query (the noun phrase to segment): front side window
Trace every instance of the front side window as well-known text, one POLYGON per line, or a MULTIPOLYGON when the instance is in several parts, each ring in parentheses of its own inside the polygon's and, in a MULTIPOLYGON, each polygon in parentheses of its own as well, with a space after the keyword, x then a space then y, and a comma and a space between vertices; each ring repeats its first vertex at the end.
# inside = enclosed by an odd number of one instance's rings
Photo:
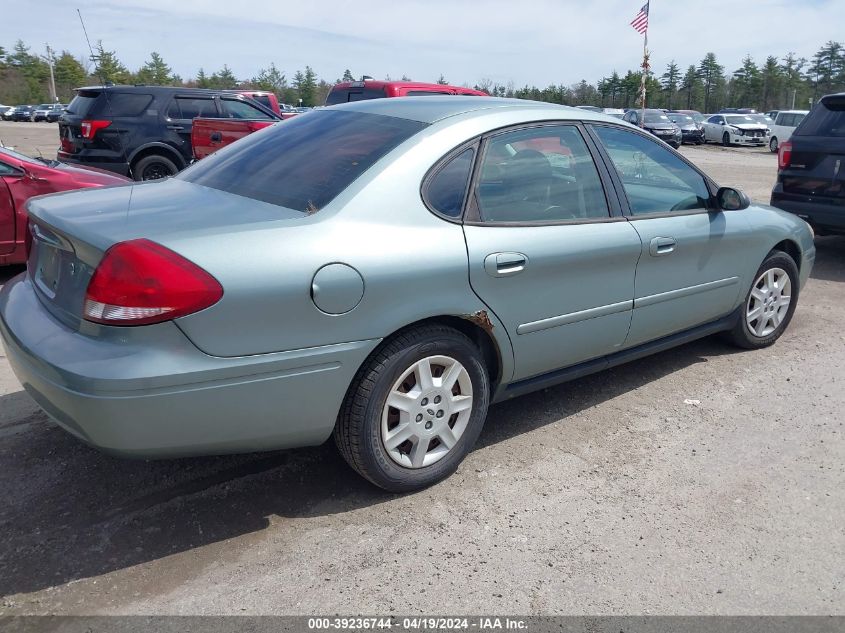
POLYGON ((197 184, 307 213, 314 213, 325 206, 387 153, 426 127, 424 123, 406 119, 340 110, 319 110, 293 118, 250 135, 202 160, 180 173, 176 178, 197 184))
POLYGON ((228 118, 256 120, 270 120, 271 117, 255 107, 243 101, 232 99, 222 99, 221 102, 223 106, 224 116, 228 118))
POLYGON ((578 128, 573 125, 556 125, 510 131, 488 139, 481 166, 476 198, 481 220, 489 222, 556 222, 608 218, 609 212, 606 197, 595 163, 578 128))
POLYGON ((0 176, 4 176, 17 175, 21 173, 16 169, 10 165, 5 164, 7 163, 0 162, 0 176))
POLYGON ((706 210, 710 194, 704 179, 700 174, 673 153, 644 136, 625 129, 597 126, 593 128, 606 149, 622 181, 628 200, 631 213, 635 216, 658 213, 685 212, 698 209, 706 210))

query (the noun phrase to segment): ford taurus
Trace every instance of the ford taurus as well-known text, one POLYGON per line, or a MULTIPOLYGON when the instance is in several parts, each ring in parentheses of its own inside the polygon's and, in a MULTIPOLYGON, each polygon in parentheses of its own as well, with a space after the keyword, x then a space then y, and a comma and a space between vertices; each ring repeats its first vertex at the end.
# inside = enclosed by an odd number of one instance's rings
POLYGON ((772 345, 789 323, 816 256, 811 229, 801 218, 751 203, 739 190, 720 187, 658 138, 619 120, 588 111, 525 101, 453 96, 363 101, 317 110, 254 133, 166 181, 40 197, 29 202, 31 242, 27 271, 6 284, 0 293, 0 329, 10 363, 25 388, 55 422, 84 441, 113 453, 147 457, 267 450, 320 444, 332 436, 344 457, 363 477, 388 490, 405 491, 429 485, 452 473, 479 437, 490 404, 719 332, 743 348, 772 345))

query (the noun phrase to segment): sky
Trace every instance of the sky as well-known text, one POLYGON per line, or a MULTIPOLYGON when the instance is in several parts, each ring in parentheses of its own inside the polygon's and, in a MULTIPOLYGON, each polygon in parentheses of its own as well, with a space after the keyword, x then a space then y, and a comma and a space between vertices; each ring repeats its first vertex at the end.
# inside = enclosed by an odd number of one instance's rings
MULTIPOLYGON (((201 66, 208 74, 227 64, 239 79, 248 79, 272 62, 291 79, 296 70, 310 65, 319 77, 331 82, 349 68, 356 77, 365 74, 378 79, 407 76, 420 81, 434 81, 442 74, 450 83, 472 85, 484 79, 513 86, 562 84, 569 85, 585 79, 592 84, 616 70, 622 74, 641 65, 643 38, 629 24, 645 0, 303 0, 235 2, 223 0, 0 0, 0 44, 9 50, 19 38, 42 54, 46 42, 58 51, 65 49, 77 56, 87 55, 88 49, 76 10, 80 9, 93 45, 99 40, 132 70, 137 70, 156 50, 183 79, 194 77, 201 66)), ((673 58, 684 70, 711 50, 730 73, 737 68, 747 53, 761 64, 768 55, 784 56, 790 50, 809 59, 826 40, 845 41, 845 0, 652 0, 650 13, 649 44, 653 72, 659 77, 673 58)))

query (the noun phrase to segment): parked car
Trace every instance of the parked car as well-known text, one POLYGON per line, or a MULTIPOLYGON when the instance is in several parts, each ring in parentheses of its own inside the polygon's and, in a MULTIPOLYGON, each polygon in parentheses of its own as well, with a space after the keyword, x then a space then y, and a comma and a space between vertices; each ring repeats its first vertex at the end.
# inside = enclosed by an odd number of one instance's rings
POLYGON ((692 116, 684 114, 674 113, 667 114, 670 121, 680 128, 682 136, 682 143, 692 143, 699 145, 703 143, 703 130, 702 126, 696 123, 692 116))
POLYGON ((35 108, 33 105, 22 105, 15 108, 11 115, 10 120, 18 122, 25 121, 32 121, 35 108))
POLYGON ((0 266, 26 262, 25 246, 27 237, 27 215, 24 204, 32 197, 67 190, 121 184, 129 182, 126 178, 105 171, 72 167, 58 162, 34 159, 5 147, 0 147, 0 266))
POLYGON ((737 145, 748 145, 761 146, 767 144, 769 131, 768 127, 757 122, 748 115, 740 114, 715 114, 706 120, 703 124, 705 142, 721 142, 724 146, 737 145))
POLYGON ((47 116, 50 111, 52 111, 57 104, 49 103, 36 106, 32 114, 32 121, 37 122, 43 121, 47 121, 47 116))
POLYGON ((14 110, 14 106, 9 106, 0 104, 0 118, 4 119, 5 121, 7 113, 10 114, 14 110))
POLYGON ((697 124, 701 126, 706 119, 710 115, 705 115, 700 112, 696 110, 691 110, 678 109, 674 110, 669 110, 669 114, 681 114, 691 116, 695 122, 697 124))
POLYGON ((625 112, 625 110, 618 108, 602 108, 602 113, 616 118, 623 119, 625 112))
POLYGON ((271 111, 241 94, 225 91, 153 86, 94 86, 79 89, 59 122, 60 147, 57 158, 64 162, 94 166, 140 180, 160 179, 176 174, 192 160, 191 135, 193 118, 200 117, 249 118, 258 113, 274 115, 271 111))
POLYGON ((67 104, 55 104, 53 108, 48 112, 46 118, 47 122, 57 122, 61 117, 64 113, 67 107, 67 104))
POLYGON ((0 331, 11 367, 49 417, 79 438, 112 453, 145 457, 252 451, 321 444, 332 435, 343 456, 363 477, 388 490, 405 492, 432 484, 454 472, 481 433, 489 405, 721 331, 737 344, 751 349, 771 346, 789 324, 815 254, 810 227, 796 216, 750 202, 740 191, 718 186, 691 163, 646 132, 594 113, 521 100, 453 97, 368 100, 310 112, 245 138, 164 182, 38 198, 28 203, 33 237, 27 272, 7 282, 0 291, 0 331))
POLYGON ((755 114, 758 112, 752 108, 723 108, 716 113, 721 114, 755 114))
POLYGON ((441 84, 431 84, 418 82, 366 80, 362 81, 342 82, 332 87, 326 98, 325 105, 336 105, 336 104, 377 98, 414 96, 459 95, 489 96, 485 92, 467 88, 441 84))
POLYGON ((655 109, 647 109, 643 112, 640 110, 630 110, 624 114, 623 120, 629 122, 650 132, 676 149, 680 147, 683 139, 681 129, 669 119, 668 115, 661 110, 655 109))
POLYGON ((780 142, 778 153, 778 174, 771 198, 772 205, 798 215, 810 223, 819 234, 836 233, 845 235, 845 93, 824 96, 803 119, 787 141, 780 142))
POLYGON ((778 112, 774 123, 771 127, 771 132, 769 142, 769 147, 772 152, 777 152, 780 143, 787 141, 791 136, 793 132, 809 112, 808 110, 791 110, 778 112))

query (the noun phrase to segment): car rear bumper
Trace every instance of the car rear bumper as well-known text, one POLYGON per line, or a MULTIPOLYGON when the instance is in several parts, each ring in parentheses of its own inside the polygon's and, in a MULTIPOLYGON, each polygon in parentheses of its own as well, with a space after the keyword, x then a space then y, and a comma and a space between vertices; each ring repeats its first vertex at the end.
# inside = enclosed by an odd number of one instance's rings
POLYGON ((770 205, 797 215, 812 225, 816 230, 839 233, 845 233, 845 200, 841 201, 829 200, 828 202, 810 201, 806 196, 784 193, 781 184, 777 183, 772 193, 770 205))
POLYGON ((57 159, 62 162, 70 164, 75 164, 94 167, 110 171, 125 176, 129 176, 129 164, 121 155, 116 155, 112 152, 96 150, 87 150, 83 149, 76 153, 71 153, 60 149, 57 153, 57 159))
POLYGON ((0 292, 0 332, 10 364, 25 389, 58 425, 82 440, 105 451, 125 456, 158 457, 245 452, 321 444, 330 436, 345 393, 356 371, 380 340, 360 341, 284 352, 232 358, 213 357, 200 352, 173 322, 133 328, 106 328, 85 322, 79 332, 56 321, 38 300, 25 273, 8 282, 0 292))

